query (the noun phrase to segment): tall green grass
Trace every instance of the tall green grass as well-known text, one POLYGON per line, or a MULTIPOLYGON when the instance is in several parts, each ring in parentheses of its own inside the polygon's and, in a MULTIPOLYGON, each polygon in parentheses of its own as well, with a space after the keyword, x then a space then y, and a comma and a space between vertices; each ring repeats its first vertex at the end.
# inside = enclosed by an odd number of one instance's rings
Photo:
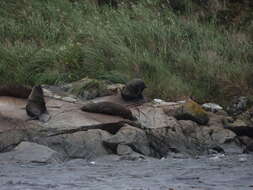
POLYGON ((15 82, 32 85, 40 83, 53 84, 59 84, 80 79, 87 76, 92 78, 105 79, 115 82, 122 82, 135 77, 143 78, 146 82, 148 87, 146 94, 151 97, 158 97, 168 100, 180 99, 185 96, 192 96, 201 101, 215 101, 222 102, 228 100, 232 96, 241 94, 248 95, 252 92, 253 80, 253 71, 251 66, 253 62, 253 51, 252 40, 239 40, 236 36, 239 32, 231 30, 219 30, 215 22, 201 23, 192 14, 183 17, 176 15, 168 8, 162 10, 146 0, 133 6, 122 6, 117 9, 113 9, 109 7, 98 7, 85 1, 51 0, 18 0, 0 0, 0 83, 11 83, 15 82))

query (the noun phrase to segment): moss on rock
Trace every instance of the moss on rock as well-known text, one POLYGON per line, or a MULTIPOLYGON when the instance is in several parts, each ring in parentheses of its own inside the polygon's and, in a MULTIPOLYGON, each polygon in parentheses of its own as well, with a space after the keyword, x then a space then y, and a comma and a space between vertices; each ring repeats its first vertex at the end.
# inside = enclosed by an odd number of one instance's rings
POLYGON ((175 115, 174 115, 176 119, 181 120, 191 120, 201 125, 205 125, 208 123, 209 119, 207 112, 197 103, 190 99, 186 101, 186 103, 176 110, 175 115))

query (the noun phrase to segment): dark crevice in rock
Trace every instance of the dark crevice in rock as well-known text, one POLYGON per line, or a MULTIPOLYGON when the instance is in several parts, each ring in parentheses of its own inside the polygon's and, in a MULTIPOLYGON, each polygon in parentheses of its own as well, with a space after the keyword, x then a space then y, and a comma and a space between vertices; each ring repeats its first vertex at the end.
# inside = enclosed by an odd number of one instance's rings
POLYGON ((112 134, 116 134, 119 130, 121 128, 125 125, 123 124, 129 124, 134 127, 139 128, 141 128, 141 125, 136 122, 125 120, 115 123, 114 121, 113 123, 99 124, 94 125, 80 126, 79 128, 63 130, 59 131, 51 131, 51 134, 47 135, 50 137, 51 136, 55 136, 65 134, 69 134, 81 131, 84 131, 98 129, 106 131, 112 134))
POLYGON ((111 133, 112 134, 116 134, 118 130, 122 127, 123 127, 124 123, 120 122, 116 123, 112 123, 102 124, 92 125, 82 126, 78 128, 74 129, 61 130, 61 131, 53 133, 53 134, 48 135, 48 137, 60 135, 67 134, 75 133, 75 132, 91 130, 98 129, 104 130, 111 133))
POLYGON ((236 135, 241 136, 245 136, 252 137, 253 139, 253 127, 225 127, 223 128, 228 129, 234 132, 236 135))

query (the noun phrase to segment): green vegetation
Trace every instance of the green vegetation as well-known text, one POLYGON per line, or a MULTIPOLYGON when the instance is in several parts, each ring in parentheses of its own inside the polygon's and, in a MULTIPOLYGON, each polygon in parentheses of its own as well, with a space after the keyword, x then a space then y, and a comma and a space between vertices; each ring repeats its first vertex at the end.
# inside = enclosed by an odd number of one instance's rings
MULTIPOLYGON (((213 19, 206 21, 200 21, 196 15, 191 13, 190 9, 183 14, 174 13, 170 8, 162 8, 156 5, 158 1, 144 0, 130 7, 127 5, 114 9, 107 6, 98 7, 86 0, 81 1, 57 0, 0 0, 0 83, 19 83, 32 85, 40 83, 57 84, 74 81, 86 77, 111 80, 115 82, 121 82, 134 77, 139 77, 144 79, 149 87, 146 92, 148 96, 166 99, 176 99, 191 95, 200 101, 207 100, 222 102, 235 95, 241 94, 248 95, 252 92, 253 86, 253 52, 252 37, 237 29, 221 29, 213 19)), ((246 30, 250 31, 253 26, 248 26, 246 30)))

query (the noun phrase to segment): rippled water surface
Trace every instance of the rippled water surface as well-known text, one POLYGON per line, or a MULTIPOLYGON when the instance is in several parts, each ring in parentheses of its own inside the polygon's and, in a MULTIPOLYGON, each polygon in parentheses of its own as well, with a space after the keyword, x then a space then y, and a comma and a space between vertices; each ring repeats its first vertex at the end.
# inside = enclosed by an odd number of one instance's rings
POLYGON ((175 159, 171 158, 159 160, 152 159, 136 161, 117 160, 113 157, 101 158, 93 162, 89 162, 81 160, 73 160, 66 163, 54 165, 30 164, 22 164, 7 162, 0 163, 0 190, 46 190, 50 189, 61 190, 114 190, 201 190, 253 190, 253 155, 242 155, 224 156, 223 155, 210 157, 202 157, 198 159, 175 159))

